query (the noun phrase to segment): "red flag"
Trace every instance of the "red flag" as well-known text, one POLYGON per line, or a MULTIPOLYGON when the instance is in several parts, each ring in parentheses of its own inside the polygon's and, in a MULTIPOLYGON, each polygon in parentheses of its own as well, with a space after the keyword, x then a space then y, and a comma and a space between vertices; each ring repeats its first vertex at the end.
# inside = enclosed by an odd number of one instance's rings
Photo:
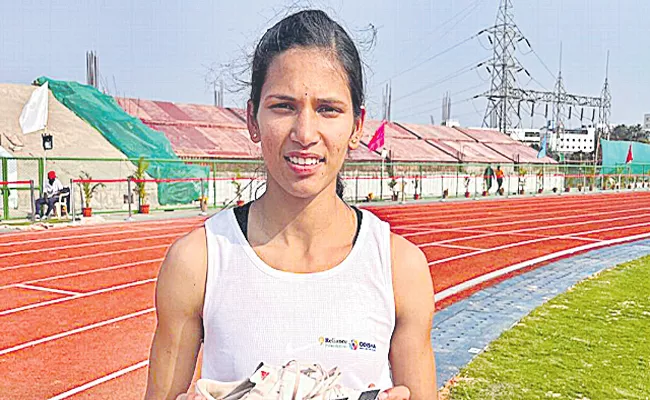
POLYGON ((633 161, 632 144, 630 144, 627 155, 625 163, 629 163, 633 161))
POLYGON ((384 146, 385 126, 388 121, 383 121, 378 128, 370 141, 368 145, 369 150, 374 151, 384 146))

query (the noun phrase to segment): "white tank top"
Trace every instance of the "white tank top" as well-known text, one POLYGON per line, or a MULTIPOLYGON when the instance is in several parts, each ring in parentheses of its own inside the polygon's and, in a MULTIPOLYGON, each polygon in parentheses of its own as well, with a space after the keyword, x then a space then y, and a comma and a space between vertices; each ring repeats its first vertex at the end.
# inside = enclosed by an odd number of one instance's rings
POLYGON ((366 389, 371 382, 381 389, 392 387, 388 354, 395 323, 395 309, 391 266, 389 225, 364 209, 357 240, 348 256, 338 265, 326 271, 304 274, 285 272, 272 268, 259 258, 244 236, 231 209, 217 214, 206 221, 208 271, 203 311, 204 339, 202 377, 222 381, 243 380, 251 375, 260 362, 280 366, 293 359, 303 362, 319 363, 328 369, 338 366, 342 372, 342 383, 349 388, 366 389))

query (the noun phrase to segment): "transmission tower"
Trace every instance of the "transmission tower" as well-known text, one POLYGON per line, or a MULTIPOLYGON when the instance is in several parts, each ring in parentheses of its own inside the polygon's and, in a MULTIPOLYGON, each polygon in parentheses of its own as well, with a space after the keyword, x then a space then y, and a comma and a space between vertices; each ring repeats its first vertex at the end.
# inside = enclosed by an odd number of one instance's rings
POLYGON ((493 46, 493 58, 487 63, 491 76, 491 90, 483 95, 488 99, 483 125, 498 129, 503 132, 513 125, 511 117, 511 113, 517 110, 516 100, 512 96, 511 90, 516 84, 515 74, 521 72, 523 68, 515 56, 516 44, 525 38, 514 22, 512 0, 502 0, 495 25, 480 33, 488 33, 488 38, 493 46))
POLYGON ((593 97, 571 94, 566 92, 562 76, 561 64, 553 92, 520 89, 517 83, 517 75, 523 73, 532 78, 530 74, 517 59, 515 55, 518 44, 523 41, 532 50, 530 43, 514 22, 512 0, 501 0, 495 25, 480 32, 488 34, 488 39, 493 47, 493 57, 487 63, 491 78, 490 90, 476 97, 485 97, 488 101, 482 125, 494 128, 506 134, 509 129, 518 127, 521 123, 521 103, 529 103, 533 111, 536 103, 546 103, 546 110, 545 117, 548 121, 548 105, 553 105, 553 113, 554 131, 557 136, 564 129, 565 107, 569 107, 569 119, 573 107, 583 107, 581 114, 581 121, 584 116, 584 107, 594 108, 594 114, 591 119, 595 125, 595 109, 599 109, 599 126, 608 126, 611 106, 611 98, 609 91, 607 79, 600 97, 593 97))
POLYGON ((609 63, 609 50, 607 54, 606 69, 606 73, 605 80, 603 88, 601 92, 601 97, 603 106, 599 113, 599 119, 598 128, 602 135, 604 133, 608 141, 610 138, 609 120, 611 111, 611 96, 608 79, 609 63))

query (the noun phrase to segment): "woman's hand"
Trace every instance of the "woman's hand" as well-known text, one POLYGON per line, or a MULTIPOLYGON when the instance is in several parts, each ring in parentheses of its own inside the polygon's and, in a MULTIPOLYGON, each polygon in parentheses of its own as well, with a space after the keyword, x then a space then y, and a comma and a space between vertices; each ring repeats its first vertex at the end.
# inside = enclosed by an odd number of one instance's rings
MULTIPOLYGON (((410 392, 408 388, 404 386, 398 386, 386 390, 380 393, 377 400, 410 400, 410 392)), ((375 387, 375 384, 370 384, 369 387, 371 389, 375 387)))
POLYGON ((408 388, 404 386, 399 386, 388 389, 379 394, 378 400, 410 400, 410 392, 408 388))
POLYGON ((199 394, 193 393, 190 393, 186 394, 182 394, 177 397, 176 400, 207 400, 205 397, 199 394))

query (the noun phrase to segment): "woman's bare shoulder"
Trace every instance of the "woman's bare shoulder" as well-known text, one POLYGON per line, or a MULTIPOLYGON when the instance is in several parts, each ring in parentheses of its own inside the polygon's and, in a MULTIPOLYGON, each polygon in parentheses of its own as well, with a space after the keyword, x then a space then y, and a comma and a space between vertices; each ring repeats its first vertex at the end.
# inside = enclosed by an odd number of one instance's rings
POLYGON ((206 278, 207 264, 207 250, 205 228, 199 227, 176 240, 170 247, 162 264, 158 279, 158 293, 181 299, 185 307, 194 308, 198 310, 202 309, 206 278))

